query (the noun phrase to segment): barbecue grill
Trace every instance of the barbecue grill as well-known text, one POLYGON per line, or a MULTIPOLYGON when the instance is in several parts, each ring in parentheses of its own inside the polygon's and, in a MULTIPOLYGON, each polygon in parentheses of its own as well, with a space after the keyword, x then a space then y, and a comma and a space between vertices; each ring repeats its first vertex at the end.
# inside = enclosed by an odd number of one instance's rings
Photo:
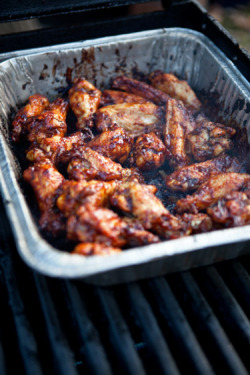
MULTIPOLYGON (((250 257, 246 256, 214 265, 146 280, 107 287, 100 287, 87 284, 80 280, 57 279, 43 276, 26 266, 18 256, 10 226, 1 200, 0 209, 0 364, 0 374, 14 374, 17 367, 20 374, 30 375, 55 374, 63 375, 86 374, 203 374, 248 374, 250 370, 250 257)), ((201 32, 212 40, 236 66, 246 79, 250 80, 249 66, 250 56, 239 47, 236 41, 195 1, 162 1, 162 9, 144 13, 143 6, 136 12, 131 11, 131 5, 145 1, 59 1, 41 2, 33 0, 20 2, 10 1, 7 8, 0 5, 0 20, 5 23, 33 18, 38 20, 39 27, 29 31, 5 33, 0 39, 1 60, 14 56, 21 50, 41 48, 45 46, 164 27, 183 27, 201 32)))

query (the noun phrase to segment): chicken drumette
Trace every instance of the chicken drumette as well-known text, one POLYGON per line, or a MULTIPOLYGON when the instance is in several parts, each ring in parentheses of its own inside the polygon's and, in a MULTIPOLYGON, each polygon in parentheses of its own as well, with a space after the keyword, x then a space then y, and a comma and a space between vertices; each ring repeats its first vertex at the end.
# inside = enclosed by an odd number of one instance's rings
POLYGON ((233 147, 233 143, 231 138, 236 132, 236 130, 230 127, 227 127, 221 124, 212 122, 208 120, 202 116, 198 116, 196 123, 196 128, 189 134, 187 136, 188 147, 194 158, 198 161, 204 161, 218 156, 222 153, 229 150, 233 147))
POLYGON ((19 110, 13 121, 12 126, 12 140, 17 143, 20 139, 22 137, 27 134, 27 128, 26 124, 29 118, 31 118, 38 115, 49 106, 49 102, 48 99, 44 96, 39 94, 35 94, 35 95, 29 97, 28 102, 29 103, 19 110))
POLYGON ((96 88, 93 84, 86 80, 80 77, 75 79, 72 87, 69 91, 69 98, 70 106, 77 118, 77 125, 76 125, 79 129, 83 129, 86 127, 93 127, 93 117, 100 103, 101 97, 101 91, 96 88))
POLYGON ((152 132, 147 134, 142 135, 136 139, 134 146, 132 155, 130 160, 131 164, 136 166, 142 171, 154 170, 160 167, 164 163, 166 155, 166 148, 164 144, 159 137, 157 137, 155 133, 152 132))

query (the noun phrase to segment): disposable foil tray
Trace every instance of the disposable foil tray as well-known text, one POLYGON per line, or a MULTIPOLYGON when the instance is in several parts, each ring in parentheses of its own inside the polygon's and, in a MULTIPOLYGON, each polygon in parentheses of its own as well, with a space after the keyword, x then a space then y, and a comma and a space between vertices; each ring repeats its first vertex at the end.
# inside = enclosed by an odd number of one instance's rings
POLYGON ((205 92, 208 98, 213 98, 217 116, 224 119, 224 123, 233 122, 240 128, 245 128, 250 142, 250 85, 228 59, 210 40, 200 33, 180 28, 171 28, 130 34, 56 46, 12 54, 13 57, 0 63, 0 184, 2 196, 13 231, 18 251, 25 262, 35 270, 49 276, 67 278, 79 278, 96 284, 107 285, 162 275, 237 257, 250 252, 250 226, 219 230, 135 248, 114 255, 85 257, 57 249, 47 242, 40 234, 29 205, 20 186, 22 172, 10 141, 11 122, 13 115, 27 100, 29 96, 38 93, 46 95, 51 101, 56 98, 60 89, 67 86, 67 79, 69 72, 72 77, 82 75, 101 89, 108 88, 111 77, 121 74, 131 75, 133 71, 148 73, 157 69, 176 74, 179 78, 186 79, 194 90, 199 93, 205 92))

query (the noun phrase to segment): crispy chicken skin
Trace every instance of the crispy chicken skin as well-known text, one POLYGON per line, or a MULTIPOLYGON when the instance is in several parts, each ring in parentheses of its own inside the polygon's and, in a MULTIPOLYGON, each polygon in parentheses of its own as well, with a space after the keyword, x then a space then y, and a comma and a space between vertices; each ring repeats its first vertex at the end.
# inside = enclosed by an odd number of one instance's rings
POLYGON ((38 144, 45 138, 49 138, 57 135, 63 137, 67 130, 66 117, 69 107, 67 101, 61 98, 58 98, 39 114, 39 115, 29 118, 26 124, 27 126, 28 137, 28 141, 32 143, 33 142, 38 144))
POLYGON ((38 115, 44 110, 48 107, 49 103, 48 99, 44 96, 39 94, 35 94, 35 95, 30 96, 28 100, 28 104, 23 107, 19 110, 12 123, 12 140, 15 142, 19 142, 20 138, 25 135, 26 135, 27 131, 26 124, 28 119, 30 118, 38 115))
POLYGON ((132 94, 127 92, 116 90, 104 90, 102 94, 100 105, 100 107, 109 105, 127 103, 136 103, 141 104, 146 103, 150 100, 148 100, 138 95, 132 94))
POLYGON ((132 147, 133 142, 133 138, 128 135, 122 127, 113 126, 115 127, 102 133, 98 135, 92 140, 87 144, 91 149, 96 151, 102 155, 109 158, 114 161, 118 161, 121 164, 125 162, 129 155, 132 147))
POLYGON ((204 210, 221 199, 227 194, 235 190, 240 190, 244 185, 250 181, 250 175, 246 174, 234 173, 221 173, 221 174, 211 177, 204 183, 200 186, 196 192, 181 199, 177 201, 176 206, 178 213, 190 212, 195 214, 200 211, 204 210))
POLYGON ((73 146, 78 147, 84 144, 85 138, 81 132, 77 132, 69 136, 63 137, 57 135, 50 138, 45 138, 41 139, 39 145, 33 144, 31 145, 26 154, 26 157, 30 162, 35 163, 40 162, 48 158, 52 163, 56 165, 60 159, 60 155, 66 151, 70 151, 73 146))
POLYGON ((124 76, 119 76, 114 79, 112 84, 112 88, 126 91, 126 92, 134 94, 142 97, 149 101, 153 102, 157 105, 165 105, 169 98, 169 95, 157 89, 152 86, 140 81, 124 76))
POLYGON ((246 191, 234 191, 227 194, 215 204, 207 209, 207 212, 211 217, 214 222, 225 225, 227 227, 243 226, 244 225, 250 224, 250 190, 246 191))
POLYGON ((236 130, 230 127, 227 127, 221 124, 212 122, 206 119, 202 116, 198 116, 196 123, 196 127, 187 137, 188 147, 194 158, 198 161, 204 161, 218 156, 222 153, 231 149, 233 146, 232 140, 230 139, 236 132, 236 130))
POLYGON ((153 87, 164 92, 173 98, 181 101, 184 106, 192 110, 199 110, 201 106, 201 103, 194 92, 186 81, 180 80, 173 74, 167 73, 166 73, 159 70, 152 72, 149 76, 150 81, 153 87))
POLYGON ((101 91, 96 88, 93 84, 86 80, 81 77, 75 79, 72 87, 69 91, 69 100, 70 106, 77 118, 77 125, 76 125, 78 129, 82 129, 86 127, 93 127, 93 117, 100 103, 101 97, 101 91))
POLYGON ((241 168, 241 164, 236 157, 232 157, 225 154, 213 159, 212 159, 199 163, 192 164, 188 166, 183 167, 175 171, 171 174, 166 177, 165 182, 168 189, 172 191, 181 192, 185 192, 196 189, 212 176, 227 172, 239 172, 241 168))
POLYGON ((148 102, 149 103, 139 104, 129 103, 117 104, 103 107, 98 110, 96 114, 96 126, 99 131, 104 131, 115 125, 122 127, 126 131, 128 135, 132 137, 136 137, 154 130, 161 126, 162 120, 164 114, 162 108, 159 107, 152 103, 148 102))
POLYGON ((156 135, 152 132, 147 134, 142 135, 136 139, 134 146, 133 153, 131 160, 132 163, 141 170, 144 171, 152 170, 161 167, 165 160, 166 154, 166 148, 164 144, 156 135))
POLYGON ((181 168, 190 164, 190 159, 187 153, 186 148, 186 137, 189 132, 193 130, 195 125, 184 107, 177 100, 173 99, 169 99, 166 106, 166 119, 164 133, 164 139, 166 147, 166 153, 169 164, 172 168, 177 169, 181 168))
POLYGON ((71 254, 76 254, 84 256, 100 255, 102 256, 116 254, 121 252, 122 250, 119 248, 108 246, 104 244, 98 243, 92 243, 89 242, 85 243, 81 243, 77 244, 71 254))
POLYGON ((44 163, 38 163, 24 170, 23 177, 26 182, 30 184, 34 191, 38 204, 41 215, 39 222, 42 230, 47 230, 56 236, 59 232, 63 231, 65 226, 62 215, 55 210, 55 202, 57 190, 58 188, 64 180, 64 178, 52 164, 43 162, 44 163))

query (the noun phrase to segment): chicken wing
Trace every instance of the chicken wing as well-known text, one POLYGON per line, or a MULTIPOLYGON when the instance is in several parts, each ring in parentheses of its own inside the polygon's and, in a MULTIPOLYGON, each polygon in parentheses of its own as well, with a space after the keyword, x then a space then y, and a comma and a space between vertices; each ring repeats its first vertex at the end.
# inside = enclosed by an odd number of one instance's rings
POLYGON ((111 205, 126 213, 131 214, 138 219, 145 229, 150 230, 164 238, 176 238, 186 234, 186 224, 184 229, 182 222, 172 215, 170 213, 164 206, 160 200, 155 195, 157 188, 153 185, 147 185, 134 182, 126 182, 118 185, 110 197, 111 205))
POLYGON ((118 161, 121 164, 125 162, 128 157, 132 147, 133 142, 133 138, 128 135, 122 127, 113 126, 115 127, 102 133, 98 135, 92 140, 88 143, 88 147, 102 155, 109 158, 114 161, 118 161))
POLYGON ((73 146, 79 147, 85 143, 85 138, 81 132, 77 132, 67 137, 62 137, 57 135, 50 138, 44 138, 40 140, 39 145, 33 144, 31 145, 26 154, 26 158, 33 163, 41 162, 43 160, 49 159, 52 163, 56 165, 60 159, 60 155, 65 152, 71 150, 73 146))
POLYGON ((244 185, 250 181, 250 175, 246 174, 234 173, 221 173, 221 174, 211 177, 204 183, 200 186, 196 192, 181 199, 177 201, 176 206, 178 213, 190 212, 195 214, 199 211, 204 210, 221 199, 227 194, 235 190, 241 189, 244 185))
POLYGON ((55 203, 57 190, 64 180, 64 178, 57 170, 52 164, 47 163, 40 163, 30 167, 23 171, 23 177, 26 182, 30 184, 34 191, 38 204, 41 215, 39 222, 40 226, 42 230, 46 230, 50 232, 55 235, 64 230, 65 226, 63 215, 55 209, 55 203))
POLYGON ((103 107, 98 110, 96 114, 96 126, 99 131, 104 131, 115 125, 115 124, 123 128, 127 132, 129 136, 134 137, 150 132, 160 127, 161 127, 164 115, 163 109, 159 107, 152 103, 136 104, 125 103, 121 104, 117 104, 103 107))
POLYGON ((171 174, 166 177, 165 182, 168 189, 172 191, 181 192, 186 192, 191 190, 195 190, 207 180, 212 176, 227 172, 239 172, 241 168, 241 164, 236 157, 232 157, 228 155, 222 155, 218 157, 204 162, 198 163, 183 167, 175 171, 171 174))
POLYGON ((70 179, 77 180, 77 181, 82 180, 100 179, 101 180, 107 181, 115 179, 122 179, 122 166, 109 158, 102 155, 97 152, 86 146, 79 147, 74 148, 68 152, 63 153, 60 158, 60 160, 65 162, 69 162, 67 169, 68 174, 70 179))
POLYGON ((197 233, 203 233, 211 231, 213 228, 213 223, 211 217, 204 213, 193 214, 189 213, 185 213, 179 218, 184 222, 185 222, 191 226, 192 232, 192 233, 196 234, 197 233))
POLYGON ((186 80, 179 80, 174 74, 166 73, 158 70, 151 73, 149 77, 151 83, 153 87, 164 92, 174 99, 178 99, 182 102, 184 106, 192 110, 199 110, 201 106, 201 103, 194 92, 189 85, 186 80))
POLYGON ((69 107, 67 101, 61 98, 58 98, 39 114, 39 115, 32 117, 27 121, 28 141, 32 143, 33 142, 39 144, 42 139, 52 137, 56 135, 63 137, 67 130, 66 117, 69 107))
POLYGON ((233 143, 230 138, 236 133, 236 130, 230 127, 227 127, 221 124, 212 122, 206 119, 202 116, 199 116, 196 122, 196 127, 191 133, 187 135, 188 148, 194 157, 197 161, 204 161, 218 156, 222 153, 229 150, 233 147, 233 143))
POLYGON ((160 167, 164 163, 166 155, 166 148, 163 142, 152 132, 151 133, 140 135, 142 136, 138 137, 134 145, 133 154, 132 153, 131 163, 136 165, 140 170, 145 171, 156 169, 160 167))
POLYGON ((69 100, 70 106, 77 118, 77 123, 76 125, 78 129, 82 129, 86 127, 93 127, 93 117, 100 103, 101 97, 101 91, 99 90, 92 84, 88 81, 80 77, 75 79, 72 87, 69 91, 69 100))
POLYGON ((195 125, 184 107, 177 100, 173 99, 169 99, 166 106, 166 122, 164 132, 164 137, 166 148, 166 153, 169 164, 172 168, 176 169, 181 168, 190 164, 190 159, 187 153, 186 148, 186 137, 189 132, 192 131, 195 125))
POLYGON ((127 92, 116 90, 104 90, 102 93, 101 101, 100 103, 100 107, 109 105, 127 103, 136 103, 141 104, 146 103, 150 100, 148 100, 138 95, 132 94, 127 92))
POLYGON ((78 209, 81 206, 104 207, 108 205, 109 196, 114 190, 118 182, 116 180, 109 182, 98 181, 94 180, 90 181, 81 181, 65 180, 60 186, 57 192, 57 197, 56 204, 60 211, 67 217, 73 215, 78 209))
POLYGON ((152 86, 140 81, 126 77, 127 76, 119 76, 113 80, 112 87, 112 88, 126 91, 126 92, 134 94, 144 98, 147 100, 152 102, 158 105, 165 105, 169 98, 169 95, 157 89, 152 86))
POLYGON ((12 140, 17 143, 20 139, 20 138, 27 134, 27 129, 26 124, 28 119, 30 118, 38 115, 49 106, 49 102, 48 99, 44 96, 39 94, 35 94, 35 95, 29 97, 28 102, 29 103, 19 110, 13 121, 12 126, 12 140))
POLYGON ((238 191, 233 191, 220 200, 214 205, 206 209, 208 213, 214 222, 225 225, 227 227, 233 227, 246 225, 250 224, 250 192, 238 191))

